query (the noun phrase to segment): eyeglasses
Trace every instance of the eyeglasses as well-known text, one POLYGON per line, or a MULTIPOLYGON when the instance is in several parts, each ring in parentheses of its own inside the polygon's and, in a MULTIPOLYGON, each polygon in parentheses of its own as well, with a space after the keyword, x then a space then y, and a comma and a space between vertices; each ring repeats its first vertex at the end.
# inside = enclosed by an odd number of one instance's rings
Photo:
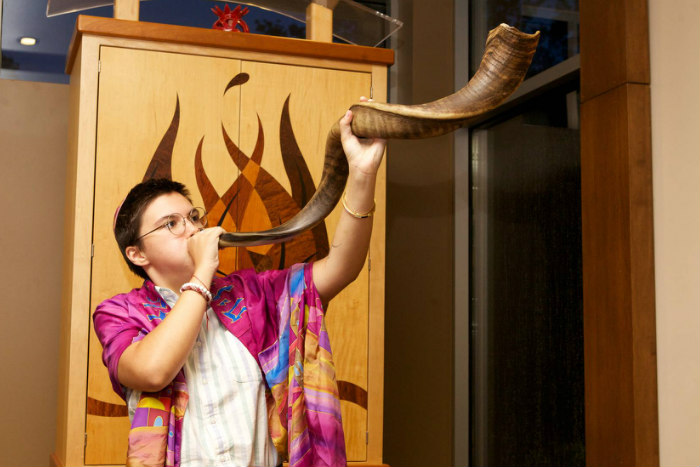
POLYGON ((137 241, 149 234, 161 229, 166 228, 174 235, 180 235, 186 230, 186 220, 189 220, 192 225, 199 228, 204 228, 207 224, 207 215, 203 208, 196 207, 192 209, 186 217, 178 213, 174 213, 167 216, 163 224, 137 238, 135 241, 137 241))

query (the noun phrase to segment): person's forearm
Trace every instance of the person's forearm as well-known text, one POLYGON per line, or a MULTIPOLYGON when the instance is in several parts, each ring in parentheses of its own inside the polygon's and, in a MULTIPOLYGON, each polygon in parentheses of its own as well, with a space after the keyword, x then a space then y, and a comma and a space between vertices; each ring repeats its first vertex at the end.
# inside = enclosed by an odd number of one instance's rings
POLYGON ((121 384, 134 389, 151 392, 159 390, 171 382, 183 366, 196 340, 207 305, 203 297, 194 291, 185 291, 181 295, 175 305, 162 322, 152 331, 141 340, 133 344, 124 351, 120 360, 118 377, 121 384))
POLYGON ((358 139, 351 130, 352 111, 348 110, 339 123, 340 138, 349 164, 349 174, 346 186, 345 199, 346 206, 342 213, 333 238, 328 256, 314 263, 313 272, 313 281, 322 300, 325 304, 357 277, 362 269, 368 252, 372 227, 373 216, 365 215, 374 209, 375 185, 378 171, 383 155, 386 141, 382 139, 358 139))
MULTIPOLYGON (((314 278, 321 276, 325 279, 320 285, 315 279, 317 288, 323 301, 327 302, 358 276, 365 262, 369 247, 373 222, 373 216, 359 219, 355 217, 343 209, 332 240, 328 256, 314 265, 314 278), (318 267, 324 269, 320 275, 316 273, 318 267)), ((366 213, 372 210, 374 206, 376 174, 364 174, 351 169, 346 186, 346 200, 348 208, 356 213, 366 213)))

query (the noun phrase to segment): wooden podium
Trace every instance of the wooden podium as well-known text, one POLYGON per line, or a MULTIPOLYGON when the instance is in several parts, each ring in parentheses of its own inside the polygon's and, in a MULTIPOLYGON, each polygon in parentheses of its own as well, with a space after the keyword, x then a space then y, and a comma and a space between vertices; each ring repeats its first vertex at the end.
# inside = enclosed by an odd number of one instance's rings
MULTIPOLYGON (((278 224, 299 208, 299 192, 307 192, 320 181, 327 131, 362 94, 383 102, 386 98, 387 66, 393 62, 393 52, 389 50, 113 19, 79 16, 66 70, 71 74, 71 99, 67 181, 57 440, 51 460, 55 466, 123 465, 129 424, 124 403, 113 392, 101 358, 101 348, 92 328, 91 314, 99 301, 141 285, 141 280, 129 272, 119 252, 111 230, 116 207, 134 184, 153 176, 169 176, 188 185, 195 203, 211 212, 210 222, 219 221, 229 230, 261 230, 278 224)), ((339 385, 349 464, 354 465, 382 464, 385 189, 384 165, 378 176, 377 209, 368 263, 358 279, 330 304, 327 316, 339 385)), ((283 245, 230 249, 222 252, 222 269, 286 267, 293 262, 317 259, 332 236, 339 213, 338 208, 321 227, 283 245)))

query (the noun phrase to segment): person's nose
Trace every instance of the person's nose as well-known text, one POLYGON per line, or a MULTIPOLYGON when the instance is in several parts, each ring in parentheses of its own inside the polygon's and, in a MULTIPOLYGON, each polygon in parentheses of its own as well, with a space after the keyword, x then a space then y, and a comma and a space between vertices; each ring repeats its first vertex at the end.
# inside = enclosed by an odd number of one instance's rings
POLYGON ((193 235, 202 230, 201 226, 193 222, 189 218, 185 218, 185 227, 187 236, 189 237, 193 235))

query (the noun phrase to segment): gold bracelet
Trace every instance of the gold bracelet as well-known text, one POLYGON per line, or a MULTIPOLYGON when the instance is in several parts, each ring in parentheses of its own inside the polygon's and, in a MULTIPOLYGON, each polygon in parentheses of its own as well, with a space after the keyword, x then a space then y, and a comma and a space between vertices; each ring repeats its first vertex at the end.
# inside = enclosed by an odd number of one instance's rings
POLYGON ((194 274, 192 274, 192 277, 198 281, 205 287, 207 287, 207 285, 200 279, 194 274))
POLYGON ((346 195, 348 193, 344 192, 342 199, 342 203, 344 208, 347 213, 356 218, 361 219, 372 217, 375 211, 376 207, 376 201, 373 202, 373 206, 368 212, 364 213, 359 213, 349 208, 347 204, 346 195))

